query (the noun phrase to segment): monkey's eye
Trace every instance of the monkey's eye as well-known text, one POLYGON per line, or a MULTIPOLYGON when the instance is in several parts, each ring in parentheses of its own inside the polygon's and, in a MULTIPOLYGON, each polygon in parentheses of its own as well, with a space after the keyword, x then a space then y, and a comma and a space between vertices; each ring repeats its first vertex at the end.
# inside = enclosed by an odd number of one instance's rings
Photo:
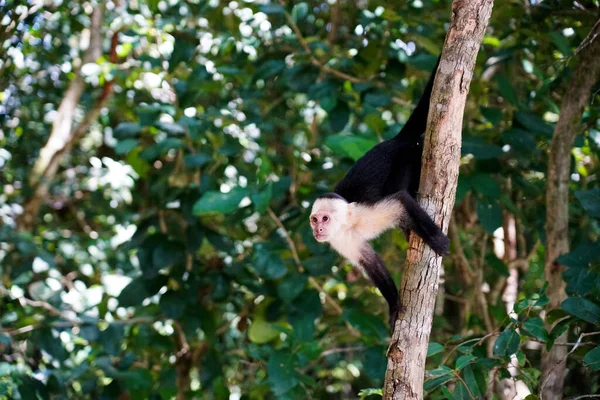
POLYGON ((330 219, 326 216, 323 217, 323 222, 325 222, 329 220, 330 219))
POLYGON ((319 220, 315 217, 313 217, 312 220, 313 223, 317 223, 318 221, 319 220))

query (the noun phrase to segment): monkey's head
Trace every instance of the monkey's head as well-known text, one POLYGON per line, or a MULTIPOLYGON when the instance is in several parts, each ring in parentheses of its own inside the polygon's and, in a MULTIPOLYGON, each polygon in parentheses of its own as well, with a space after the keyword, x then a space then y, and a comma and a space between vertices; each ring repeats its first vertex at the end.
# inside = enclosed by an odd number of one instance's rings
POLYGON ((312 228, 315 239, 320 242, 329 242, 341 229, 344 224, 348 219, 348 203, 344 198, 336 194, 332 193, 318 198, 313 205, 310 217, 310 224, 312 228))

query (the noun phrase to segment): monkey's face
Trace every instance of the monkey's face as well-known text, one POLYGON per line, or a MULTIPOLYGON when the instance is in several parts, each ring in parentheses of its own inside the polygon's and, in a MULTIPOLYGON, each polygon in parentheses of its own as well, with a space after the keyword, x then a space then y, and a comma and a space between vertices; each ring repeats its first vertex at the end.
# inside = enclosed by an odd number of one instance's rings
POLYGON ((319 199, 314 203, 310 217, 310 224, 313 231, 314 238, 319 242, 329 242, 336 234, 338 232, 347 213, 347 208, 348 204, 343 200, 337 199, 319 199))
POLYGON ((313 235, 316 240, 320 242, 327 242, 331 233, 332 217, 331 213, 324 211, 313 213, 310 217, 310 223, 313 230, 313 235))

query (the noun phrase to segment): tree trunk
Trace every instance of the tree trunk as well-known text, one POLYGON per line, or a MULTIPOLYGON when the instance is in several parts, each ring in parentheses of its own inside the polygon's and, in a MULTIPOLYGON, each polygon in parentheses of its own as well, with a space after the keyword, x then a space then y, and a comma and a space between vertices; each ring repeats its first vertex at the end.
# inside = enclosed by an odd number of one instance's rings
MULTIPOLYGON (((459 169, 462 124, 465 102, 472 76, 476 57, 492 10, 493 0, 453 0, 451 25, 446 38, 432 93, 423 158, 419 203, 446 232, 453 209, 459 169)), ((396 323, 388 353, 388 363, 384 386, 384 399, 422 399, 425 362, 435 303, 441 259, 416 235, 411 235, 406 265, 402 277, 400 296, 403 309, 396 323)))
MULTIPOLYGON (((79 125, 73 130, 74 118, 80 99, 85 88, 85 82, 79 67, 77 68, 75 74, 57 110, 57 116, 53 123, 52 129, 49 139, 42 149, 32 168, 29 178, 30 194, 23 203, 23 212, 17 220, 17 230, 22 231, 31 231, 35 225, 41 203, 47 195, 64 155, 69 153, 74 144, 85 134, 91 125, 98 117, 112 92, 112 82, 105 83, 102 93, 92 108, 88 111, 79 125)), ((94 62, 102 55, 102 41, 101 30, 104 19, 104 7, 101 3, 92 11, 90 26, 90 43, 82 58, 82 64, 94 62)), ((117 42, 116 32, 111 44, 111 61, 115 62, 116 58, 114 52, 117 42)))
MULTIPOLYGON (((568 205, 571 152, 576 134, 580 131, 580 123, 584 109, 589 100, 591 89, 600 74, 600 30, 598 22, 590 34, 586 45, 580 47, 575 66, 561 106, 559 121, 556 126, 549 151, 546 197, 546 240, 545 277, 548 282, 547 294, 550 300, 546 310, 558 309, 566 298, 565 285, 562 276, 563 266, 557 264, 556 259, 569 251, 568 232, 568 205)), ((549 352, 543 351, 540 397, 546 400, 562 399, 563 394, 567 347, 563 345, 567 340, 567 332, 558 338, 549 352)))

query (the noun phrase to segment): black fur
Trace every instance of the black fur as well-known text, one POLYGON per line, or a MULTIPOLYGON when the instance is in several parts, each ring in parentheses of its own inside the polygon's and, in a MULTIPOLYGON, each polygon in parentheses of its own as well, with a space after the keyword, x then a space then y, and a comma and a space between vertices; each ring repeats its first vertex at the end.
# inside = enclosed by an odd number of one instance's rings
POLYGON ((397 317, 400 307, 398 291, 392 277, 378 254, 369 247, 363 249, 359 263, 370 279, 380 291, 388 303, 389 307, 389 322, 392 329, 397 317))
MULTIPOLYGON (((418 235, 439 255, 447 254, 449 249, 449 240, 415 200, 419 186, 423 145, 423 137, 425 133, 433 84, 440 59, 439 58, 423 94, 416 107, 401 131, 393 138, 378 144, 359 159, 346 175, 336 186, 334 192, 349 202, 374 204, 389 196, 399 200, 405 209, 406 216, 399 226, 408 238, 411 230, 418 235)), ((375 284, 389 304, 390 316, 390 326, 392 330, 401 307, 396 286, 380 257, 369 248, 364 254, 360 264, 374 284, 375 284)))
POLYGON ((348 202, 356 202, 372 204, 389 195, 405 190, 415 198, 418 190, 421 170, 421 161, 423 146, 423 137, 426 127, 432 88, 439 61, 439 57, 423 95, 406 123, 397 135, 393 138, 380 143, 375 146, 356 162, 346 175, 336 186, 334 192, 345 198, 348 202))

